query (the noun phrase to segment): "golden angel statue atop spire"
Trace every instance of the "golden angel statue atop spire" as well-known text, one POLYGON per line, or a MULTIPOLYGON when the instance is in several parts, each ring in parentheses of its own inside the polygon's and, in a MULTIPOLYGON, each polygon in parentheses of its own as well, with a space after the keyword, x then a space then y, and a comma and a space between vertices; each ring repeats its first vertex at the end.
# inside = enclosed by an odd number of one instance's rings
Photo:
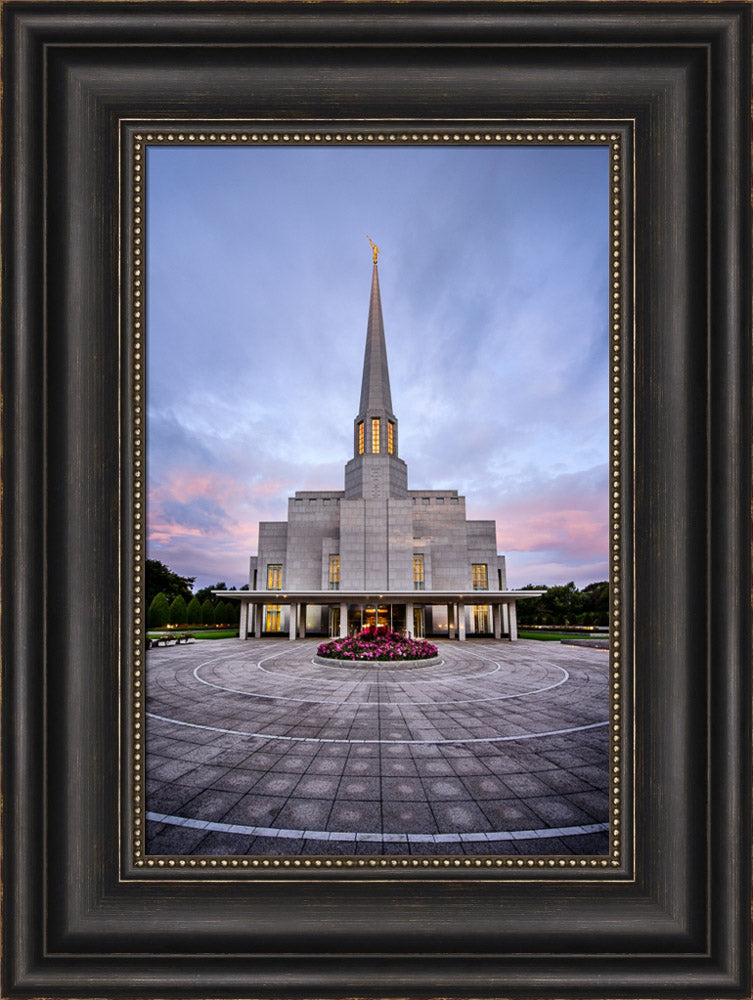
POLYGON ((372 249, 373 255, 373 261, 376 266, 377 263, 377 258, 380 251, 378 247, 372 242, 371 238, 367 236, 369 242, 372 249))

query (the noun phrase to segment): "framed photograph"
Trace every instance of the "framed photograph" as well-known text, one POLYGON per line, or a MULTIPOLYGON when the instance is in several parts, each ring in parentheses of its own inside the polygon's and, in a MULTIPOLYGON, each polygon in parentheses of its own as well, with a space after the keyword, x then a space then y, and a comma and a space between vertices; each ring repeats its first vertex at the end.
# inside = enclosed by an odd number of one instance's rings
MULTIPOLYGON (((492 127, 446 123, 441 133, 415 133, 383 122, 361 130, 231 126, 154 124, 125 135, 137 224, 126 253, 146 282, 131 289, 135 334, 146 343, 146 491, 147 672, 136 720, 146 739, 133 770, 143 776, 132 854, 138 865, 179 864, 171 855, 230 859, 231 867, 253 867, 252 857, 326 857, 325 864, 428 866, 445 858, 511 870, 631 869, 624 817, 632 812, 628 695, 632 669, 618 640, 609 670, 609 552, 619 579, 622 520, 609 516, 609 493, 622 494, 620 426, 610 440, 610 411, 625 423, 623 358, 627 356, 632 233, 624 125, 605 133, 573 121, 492 127), (380 248, 359 230, 381 228, 380 248)), ((622 602, 617 590, 611 612, 617 639, 622 602)))
MULTIPOLYGON (((750 5, 742 4, 95 4, 26 2, 4 5, 3 578, 4 996, 750 997, 750 5), (582 512, 593 421, 604 429, 594 486, 602 516, 587 521, 605 572, 578 584, 608 580, 608 649, 562 645, 531 657, 517 634, 525 586, 499 554, 489 470, 520 474, 523 436, 577 487, 582 512), (177 643, 152 615, 147 560, 161 558, 184 578, 199 566, 211 611, 239 628, 240 641, 177 643), (548 433, 537 439, 514 393, 544 373, 548 433), (508 322, 525 327, 529 359, 489 334, 502 321, 489 302, 527 303, 508 322), (425 343, 399 334, 393 307, 415 328, 426 301, 446 333, 425 343), (212 562, 220 531, 242 564, 234 580, 212 562), (447 289, 454 232, 462 293, 447 289), (410 372, 422 368, 428 401, 412 397, 410 372), (403 224, 411 208, 425 225, 403 224), (289 395, 305 416, 290 418, 289 395)), ((523 474, 519 505, 536 514, 523 474)))

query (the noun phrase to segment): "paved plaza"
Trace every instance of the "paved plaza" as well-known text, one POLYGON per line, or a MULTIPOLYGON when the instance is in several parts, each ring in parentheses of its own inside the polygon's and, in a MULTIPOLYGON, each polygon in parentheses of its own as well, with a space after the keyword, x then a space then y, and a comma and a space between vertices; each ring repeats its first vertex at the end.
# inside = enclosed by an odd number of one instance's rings
POLYGON ((440 665, 340 667, 312 662, 319 640, 229 639, 149 650, 147 657, 147 853, 152 855, 559 854, 608 854, 608 652, 537 641, 438 642, 440 665))

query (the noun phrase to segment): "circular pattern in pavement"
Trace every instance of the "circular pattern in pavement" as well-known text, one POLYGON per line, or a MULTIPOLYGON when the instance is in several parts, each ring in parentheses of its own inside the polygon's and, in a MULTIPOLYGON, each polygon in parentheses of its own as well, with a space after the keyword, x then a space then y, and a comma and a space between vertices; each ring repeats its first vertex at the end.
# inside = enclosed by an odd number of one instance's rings
POLYGON ((441 663, 404 670, 386 663, 347 669, 313 662, 317 642, 278 640, 222 640, 151 650, 147 659, 147 852, 153 854, 488 853, 608 853, 608 655, 603 651, 539 642, 439 642, 441 663))

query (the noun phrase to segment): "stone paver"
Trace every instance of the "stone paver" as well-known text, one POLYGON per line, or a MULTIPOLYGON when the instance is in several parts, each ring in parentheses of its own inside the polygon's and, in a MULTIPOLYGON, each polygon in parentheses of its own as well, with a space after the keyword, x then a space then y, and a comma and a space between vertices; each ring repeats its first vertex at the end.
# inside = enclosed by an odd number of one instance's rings
POLYGON ((316 664, 312 659, 319 641, 223 640, 156 649, 147 653, 147 854, 225 855, 370 854, 606 854, 608 850, 608 654, 602 650, 531 641, 438 642, 442 663, 408 670, 390 666, 347 668, 316 664))

